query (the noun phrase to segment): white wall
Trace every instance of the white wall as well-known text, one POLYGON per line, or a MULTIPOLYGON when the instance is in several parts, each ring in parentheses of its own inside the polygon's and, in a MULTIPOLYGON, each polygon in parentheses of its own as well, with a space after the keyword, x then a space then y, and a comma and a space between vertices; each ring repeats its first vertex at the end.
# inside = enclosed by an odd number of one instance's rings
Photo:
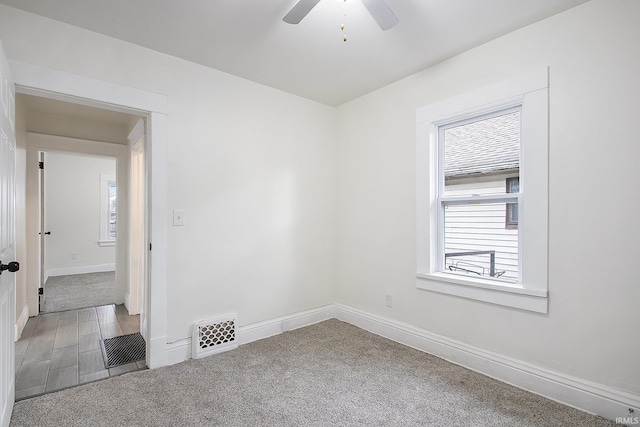
POLYGON ((45 207, 46 229, 53 234, 45 238, 45 266, 46 276, 95 271, 104 271, 115 270, 115 246, 100 246, 101 200, 100 178, 102 173, 116 177, 116 159, 103 157, 59 152, 46 152, 45 157, 45 188, 46 200, 45 207))
POLYGON ((640 178, 640 128, 636 125, 639 116, 640 34, 640 2, 633 0, 596 0, 498 39, 340 107, 339 111, 339 274, 337 302, 368 312, 393 319, 479 348, 551 370, 640 395, 640 372, 638 368, 640 309, 640 288, 634 266, 640 258, 640 229, 634 219, 640 217, 640 199, 636 188, 640 178), (416 133, 415 112, 419 107, 546 66, 550 66, 549 253, 549 315, 541 315, 416 289, 416 133), (395 295, 394 308, 385 308, 385 293, 395 295))
MULTIPOLYGON (((238 312, 239 324, 247 324, 333 303, 336 278, 336 140, 335 109, 198 65, 0 5, 0 38, 10 59, 167 95, 169 112, 167 120, 168 168, 169 185, 167 196, 169 208, 185 210, 186 226, 168 228, 167 340, 171 342, 188 337, 193 321, 229 312, 238 312)), ((173 214, 170 210, 166 215, 169 225, 173 214)))

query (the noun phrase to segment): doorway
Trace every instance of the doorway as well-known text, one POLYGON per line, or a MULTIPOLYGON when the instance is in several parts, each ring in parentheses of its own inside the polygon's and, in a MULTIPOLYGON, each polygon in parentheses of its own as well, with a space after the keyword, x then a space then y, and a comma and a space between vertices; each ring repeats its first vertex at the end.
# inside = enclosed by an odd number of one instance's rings
POLYGON ((122 304, 128 291, 128 273, 131 262, 128 257, 129 222, 130 146, 127 135, 140 118, 131 114, 118 112, 30 95, 18 94, 17 104, 25 119, 23 143, 26 147, 26 191, 28 203, 26 207, 27 251, 29 280, 27 294, 30 316, 37 314, 40 297, 44 295, 45 305, 47 294, 45 285, 49 276, 71 275, 115 270, 115 291, 111 303, 122 304), (110 204, 109 197, 110 186, 118 183, 117 194, 119 203, 110 204), (49 200, 39 204, 53 212, 45 213, 34 202, 43 194, 49 200), (61 199, 69 199, 68 207, 54 203, 61 199), (50 161, 41 162, 44 154, 50 161), (42 256, 42 250, 48 255, 42 256))
MULTIPOLYGON (((107 366, 107 357, 101 362, 105 343, 122 336, 140 335, 141 316, 131 316, 124 304, 129 293, 128 271, 134 264, 128 254, 129 235, 130 167, 131 146, 127 137, 133 126, 138 127, 145 122, 137 116, 26 95, 17 95, 17 106, 24 109, 27 156, 27 218, 27 252, 32 255, 44 249, 42 274, 32 275, 44 279, 34 282, 44 299, 45 314, 29 319, 16 346, 16 398, 22 398, 146 367, 146 360, 135 360, 125 365, 107 366), (53 295, 49 293, 51 281, 62 278, 66 285, 71 285, 75 300, 82 296, 80 291, 91 287, 91 277, 110 275, 111 293, 105 301, 81 299, 73 306, 63 305, 69 301, 68 293, 59 305, 51 305, 53 295), (47 208, 44 213, 33 201, 38 190, 45 200, 41 205, 47 208), (40 369, 48 363, 48 373, 40 369)), ((145 258, 137 258, 134 271, 145 271, 145 258)), ((145 199, 145 180, 138 187, 137 197, 145 199)), ((144 146, 144 132, 137 142, 144 146)))
MULTIPOLYGON (((118 183, 116 179, 117 158, 82 154, 72 152, 42 151, 39 156, 40 192, 40 282, 44 291, 40 295, 40 313, 49 313, 107 305, 116 303, 115 277, 116 269, 116 243, 118 219, 117 212, 118 183)), ((18 102, 22 101, 24 97, 19 97, 18 102)), ((121 187, 127 183, 119 183, 121 187)))
MULTIPOLYGON (((137 115, 144 118, 144 127, 146 136, 145 153, 145 176, 148 190, 145 199, 146 237, 145 242, 147 263, 141 314, 142 332, 146 340, 147 366, 151 368, 161 367, 168 363, 167 325, 167 232, 168 220, 167 215, 167 124, 168 102, 167 96, 143 90, 52 69, 19 62, 12 62, 11 66, 17 93, 67 101, 77 104, 108 109, 114 111, 137 115)), ((16 330, 23 328, 29 313, 37 313, 37 292, 32 292, 28 285, 33 280, 33 275, 27 275, 25 286, 27 304, 19 309, 21 313, 16 322, 16 330)), ((38 262, 26 256, 27 264, 32 265, 38 262)))

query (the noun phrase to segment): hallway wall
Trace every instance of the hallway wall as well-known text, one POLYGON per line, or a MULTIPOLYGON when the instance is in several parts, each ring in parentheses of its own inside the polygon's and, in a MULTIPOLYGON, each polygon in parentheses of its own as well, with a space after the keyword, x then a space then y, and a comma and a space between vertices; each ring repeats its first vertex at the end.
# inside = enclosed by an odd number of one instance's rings
POLYGON ((116 159, 71 153, 55 152, 46 152, 45 159, 46 230, 53 233, 46 237, 45 276, 50 276, 115 270, 115 246, 99 246, 102 216, 101 189, 101 175, 109 175, 116 179, 116 159))

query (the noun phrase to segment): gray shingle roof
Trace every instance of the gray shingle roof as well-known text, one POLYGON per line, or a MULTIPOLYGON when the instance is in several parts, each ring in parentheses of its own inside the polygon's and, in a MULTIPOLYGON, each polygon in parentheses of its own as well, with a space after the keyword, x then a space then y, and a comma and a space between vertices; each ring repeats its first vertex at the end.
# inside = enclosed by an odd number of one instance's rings
POLYGON ((510 170, 519 169, 520 129, 520 112, 516 111, 507 114, 457 126, 445 130, 445 178, 456 178, 474 174, 484 174, 510 170))

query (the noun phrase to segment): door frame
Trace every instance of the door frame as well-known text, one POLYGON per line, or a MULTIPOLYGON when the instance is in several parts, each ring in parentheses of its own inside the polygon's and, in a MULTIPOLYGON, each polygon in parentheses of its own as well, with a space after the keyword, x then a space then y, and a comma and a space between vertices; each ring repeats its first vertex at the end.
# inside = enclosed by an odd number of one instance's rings
POLYGON ((149 245, 147 269, 147 280, 143 305, 143 311, 147 351, 147 365, 153 369, 167 364, 166 316, 167 300, 166 292, 167 284, 167 228, 168 222, 167 211, 167 131, 166 127, 168 107, 166 95, 159 94, 47 68, 10 60, 10 65, 18 93, 53 99, 137 115, 145 118, 146 136, 145 157, 146 179, 148 191, 146 197, 146 215, 147 241, 149 245))
MULTIPOLYGON (((125 298, 125 303, 130 315, 136 315, 142 312, 142 302, 145 279, 146 252, 144 249, 146 242, 144 223, 145 203, 144 197, 146 193, 144 148, 145 142, 145 136, 144 121, 140 118, 128 136, 129 158, 129 186, 128 203, 129 211, 128 244, 130 265, 129 266, 129 284, 125 298)), ((145 330, 144 324, 141 322, 141 330, 145 330)), ((141 321, 144 320, 144 316, 141 316, 141 321)))
MULTIPOLYGON (((75 155, 93 155, 113 159, 116 163, 116 176, 123 186, 122 193, 125 200, 128 192, 127 188, 128 148, 124 145, 93 141, 27 132, 26 153, 26 200, 34 200, 38 198, 42 204, 44 194, 42 174, 46 173, 47 167, 46 161, 43 169, 39 170, 37 159, 42 160, 44 153, 65 153, 75 155)), ((27 301, 30 313, 40 313, 46 294, 46 288, 43 294, 38 294, 35 284, 43 289, 48 276, 43 256, 46 248, 43 207, 39 211, 33 206, 27 206, 26 219, 26 226, 27 236, 26 247, 31 248, 39 247, 39 251, 33 250, 28 251, 28 258, 26 262, 28 276, 37 277, 38 281, 30 280, 27 290, 27 301), (39 265, 39 274, 35 275, 34 265, 39 265)), ((125 266, 129 263, 127 256, 127 242, 125 238, 116 241, 115 272, 115 303, 122 303, 125 294, 126 270, 125 266)), ((121 236, 126 236, 127 221, 117 222, 118 231, 121 236)), ((120 203, 117 208, 121 218, 125 218, 126 203, 120 203)))

